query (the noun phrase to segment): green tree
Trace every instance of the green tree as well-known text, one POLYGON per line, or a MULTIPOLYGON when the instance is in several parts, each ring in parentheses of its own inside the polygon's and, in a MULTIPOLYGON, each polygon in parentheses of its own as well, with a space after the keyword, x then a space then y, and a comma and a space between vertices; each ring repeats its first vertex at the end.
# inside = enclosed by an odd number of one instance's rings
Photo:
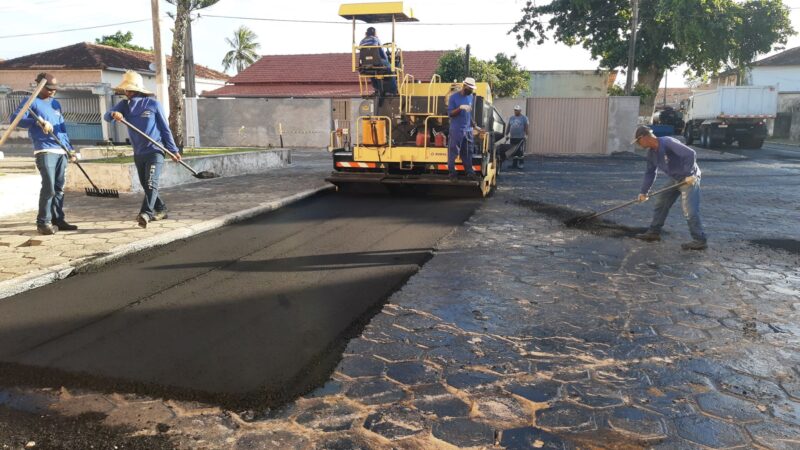
POLYGON ((747 71, 758 54, 763 54, 773 50, 774 44, 786 44, 788 36, 795 33, 788 15, 783 13, 786 9, 781 0, 752 0, 742 4, 737 4, 736 25, 734 29, 734 40, 736 44, 733 48, 729 60, 729 66, 737 72, 737 86, 743 82, 747 71))
MULTIPOLYGON (((630 0, 554 0, 546 5, 538 6, 529 0, 522 11, 523 16, 510 32, 515 34, 521 48, 533 42, 540 44, 549 38, 571 46, 579 45, 588 50, 601 67, 611 69, 622 67, 628 70, 638 70, 638 84, 656 93, 664 72, 686 63, 691 74, 699 75, 717 72, 728 63, 744 35, 760 34, 766 36, 762 41, 779 42, 794 31, 774 18, 788 18, 788 9, 778 0, 748 0, 742 4, 731 0, 640 0, 635 67, 626 68, 631 15, 630 0), (763 16, 764 20, 753 20, 765 28, 758 31, 744 31, 741 27, 741 9, 756 3, 764 6, 748 10, 753 14, 763 16)), ((655 98, 645 98, 645 104, 652 108, 655 98)))
POLYGON ((105 35, 100 38, 95 38, 95 43, 108 46, 146 52, 151 52, 154 51, 131 43, 133 36, 132 32, 130 31, 123 33, 122 31, 118 31, 112 35, 105 35))
POLYGON ((181 84, 184 74, 186 34, 187 27, 191 19, 190 15, 194 11, 200 10, 216 4, 219 0, 167 0, 167 2, 176 6, 176 12, 172 16, 174 20, 172 50, 172 55, 169 67, 169 82, 168 91, 170 106, 169 124, 177 144, 182 147, 184 142, 183 112, 184 108, 183 95, 181 84))
MULTIPOLYGON (((474 77, 477 81, 490 83, 494 97, 515 97, 528 86, 529 74, 518 66, 515 55, 510 57, 502 53, 495 56, 495 61, 484 61, 470 55, 470 76, 474 77)), ((441 76, 443 82, 460 81, 466 77, 465 62, 466 53, 462 47, 452 51, 446 52, 439 60, 436 73, 441 76)))
POLYGON ((259 57, 256 51, 260 48, 260 44, 256 43, 257 36, 254 32, 245 26, 240 26, 234 33, 233 39, 225 38, 225 40, 233 49, 228 51, 223 59, 222 63, 226 71, 235 66, 237 73, 240 72, 250 65, 254 63, 259 57))

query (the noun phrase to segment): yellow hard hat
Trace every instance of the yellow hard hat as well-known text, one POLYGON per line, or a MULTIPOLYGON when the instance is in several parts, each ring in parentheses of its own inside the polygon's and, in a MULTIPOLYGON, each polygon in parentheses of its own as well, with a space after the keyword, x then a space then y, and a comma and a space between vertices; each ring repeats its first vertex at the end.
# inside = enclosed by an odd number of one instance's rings
POLYGON ((127 91, 132 91, 137 92, 148 95, 154 94, 144 88, 143 78, 141 75, 134 71, 129 70, 124 73, 122 82, 118 86, 113 89, 118 92, 127 91))

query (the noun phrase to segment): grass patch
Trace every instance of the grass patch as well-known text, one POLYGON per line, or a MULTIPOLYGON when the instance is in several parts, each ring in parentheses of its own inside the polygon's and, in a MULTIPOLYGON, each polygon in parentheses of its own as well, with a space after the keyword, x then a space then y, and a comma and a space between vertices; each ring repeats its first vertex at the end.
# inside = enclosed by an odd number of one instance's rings
MULTIPOLYGON (((190 150, 185 150, 183 154, 183 158, 191 157, 217 155, 222 154, 261 151, 266 150, 265 148, 257 147, 234 147, 232 148, 198 148, 190 150)), ((133 156, 125 156, 121 157, 116 157, 86 161, 93 163, 103 163, 124 164, 133 162, 133 156)))

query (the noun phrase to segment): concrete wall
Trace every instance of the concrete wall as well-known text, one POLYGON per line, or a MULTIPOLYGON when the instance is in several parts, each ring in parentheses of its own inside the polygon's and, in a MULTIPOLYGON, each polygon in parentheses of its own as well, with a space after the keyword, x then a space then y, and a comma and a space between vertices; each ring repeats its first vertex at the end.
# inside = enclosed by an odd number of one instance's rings
MULTIPOLYGON (((221 176, 233 176, 256 173, 261 173, 274 168, 287 166, 290 156, 290 149, 268 150, 256 152, 245 152, 229 154, 186 158, 185 162, 198 171, 210 171, 221 176)), ((136 169, 133 163, 123 164, 92 163, 87 162, 82 164, 84 168, 98 187, 105 189, 115 189, 121 192, 142 192, 136 169)), ((160 187, 176 186, 203 181, 194 177, 187 169, 176 163, 168 162, 164 166, 160 180, 160 187)), ((87 180, 74 165, 68 165, 65 191, 81 191, 90 186, 87 180)))
POLYGON ((607 153, 612 153, 628 151, 633 151, 635 147, 630 143, 633 138, 638 123, 639 103, 639 97, 631 97, 614 96, 609 97, 608 114, 608 136, 607 153))
POLYGON ((233 99, 199 98, 198 105, 200 140, 205 147, 224 146, 255 146, 262 147, 279 147, 278 124, 282 123, 283 129, 284 147, 324 147, 328 145, 331 126, 331 99, 273 99, 259 98, 255 99, 237 98, 233 99))
POLYGON ((513 108, 517 105, 521 106, 522 110, 522 114, 530 117, 527 112, 527 102, 525 98, 500 98, 494 100, 493 106, 496 108, 503 118, 503 120, 507 122, 508 118, 514 114, 513 108))
POLYGON ((775 86, 779 92, 800 92, 800 66, 780 66, 770 67, 767 66, 763 67, 753 67, 750 72, 748 78, 749 84, 756 86, 775 86))
POLYGON ((39 73, 46 71, 55 75, 60 84, 87 83, 96 83, 101 81, 101 71, 97 69, 81 70, 34 69, 28 70, 0 70, 0 85, 8 86, 13 90, 29 91, 35 84, 34 80, 39 73))
POLYGON ((536 98, 565 98, 592 98, 605 97, 607 94, 609 75, 608 71, 532 71, 529 89, 529 96, 536 98))

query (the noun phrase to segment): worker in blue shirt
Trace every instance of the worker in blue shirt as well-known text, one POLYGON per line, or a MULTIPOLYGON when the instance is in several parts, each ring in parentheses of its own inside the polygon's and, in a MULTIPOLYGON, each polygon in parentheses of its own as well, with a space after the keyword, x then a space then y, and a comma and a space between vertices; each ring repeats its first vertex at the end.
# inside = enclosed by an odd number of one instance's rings
MULTIPOLYGON (((142 76, 134 71, 128 71, 124 74, 122 83, 114 89, 128 98, 118 103, 105 114, 104 119, 107 121, 124 119, 162 145, 173 154, 178 161, 181 157, 164 114, 163 109, 159 102, 151 97, 152 93, 144 89, 142 76)), ((140 181, 145 193, 137 220, 140 227, 146 228, 149 221, 167 219, 167 207, 159 194, 159 180, 165 157, 161 150, 143 136, 129 130, 129 135, 134 151, 134 160, 140 181)))
POLYGON ((682 244, 683 250, 702 250, 707 248, 707 238, 703 228, 700 216, 700 184, 701 172, 697 164, 695 151, 672 137, 656 137, 648 126, 640 126, 635 133, 634 143, 647 149, 647 167, 639 196, 639 201, 646 201, 650 190, 656 178, 658 172, 664 173, 677 183, 685 183, 678 188, 659 195, 655 202, 654 216, 649 229, 644 233, 635 237, 648 242, 660 241, 660 234, 670 209, 676 200, 680 197, 683 210, 693 241, 682 244))
MULTIPOLYGON (((392 74, 390 59, 377 36, 375 27, 368 27, 365 34, 365 37, 360 41, 359 46, 378 47, 380 52, 381 62, 385 68, 386 74, 392 74)), ((383 79, 380 79, 373 77, 371 81, 376 94, 386 93, 393 94, 398 94, 396 77, 392 76, 387 76, 383 79), (385 79, 386 84, 385 89, 383 83, 385 79)))
POLYGON ((481 133, 484 133, 475 123, 473 113, 475 101, 474 91, 476 87, 474 78, 468 77, 463 81, 461 90, 452 93, 448 101, 448 114, 450 121, 448 144, 448 161, 447 165, 450 181, 456 181, 458 176, 455 166, 455 160, 459 155, 469 180, 478 180, 472 164, 473 128, 481 133))
MULTIPOLYGON (((48 73, 39 73, 36 79, 36 84, 46 79, 46 84, 29 107, 42 121, 38 122, 27 110, 17 125, 27 129, 33 144, 36 166, 42 179, 36 223, 38 233, 49 236, 60 230, 65 231, 78 230, 77 226, 67 223, 63 209, 65 176, 68 161, 75 161, 75 156, 66 153, 51 134, 55 134, 68 149, 72 150, 60 104, 54 97, 58 88, 57 77, 48 73)), ((10 118, 11 122, 18 116, 28 99, 25 98, 10 118)))

